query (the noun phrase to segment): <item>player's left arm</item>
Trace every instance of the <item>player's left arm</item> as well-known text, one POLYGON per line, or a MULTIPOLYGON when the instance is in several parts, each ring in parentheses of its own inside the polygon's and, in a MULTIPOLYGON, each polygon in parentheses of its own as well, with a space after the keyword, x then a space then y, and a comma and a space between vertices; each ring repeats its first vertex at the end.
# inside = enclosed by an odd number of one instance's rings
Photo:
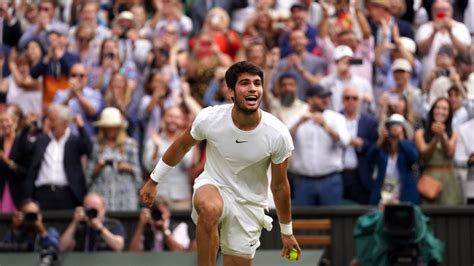
POLYGON ((295 238, 292 233, 291 224, 291 209, 290 188, 287 175, 288 159, 279 164, 271 163, 271 171, 272 175, 271 188, 276 208, 279 223, 282 230, 281 238, 283 246, 281 256, 288 256, 290 250, 294 248, 298 251, 298 259, 300 256, 301 250, 295 238))

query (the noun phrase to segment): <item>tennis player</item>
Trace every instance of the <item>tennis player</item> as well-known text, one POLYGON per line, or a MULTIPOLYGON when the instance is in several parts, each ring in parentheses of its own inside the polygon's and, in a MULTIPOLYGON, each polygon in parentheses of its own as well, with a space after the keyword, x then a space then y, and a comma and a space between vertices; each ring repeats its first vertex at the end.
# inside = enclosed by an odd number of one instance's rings
POLYGON ((257 65, 244 61, 232 65, 224 75, 228 87, 232 92, 234 103, 206 108, 199 113, 191 126, 171 144, 140 191, 141 200, 146 204, 151 205, 156 197, 156 188, 169 172, 196 143, 207 139, 206 154, 207 160, 202 174, 194 181, 193 206, 191 217, 196 224, 196 235, 199 266, 216 265, 216 258, 219 247, 224 255, 224 266, 240 266, 251 265, 256 251, 260 244, 259 238, 263 228, 272 230, 272 218, 266 215, 268 183, 267 170, 271 164, 272 179, 270 184, 273 195, 280 227, 283 246, 281 256, 287 256, 291 249, 297 249, 299 258, 301 251, 292 231, 290 192, 287 176, 288 159, 293 149, 293 143, 287 127, 275 117, 259 108, 263 92, 263 72, 257 65))

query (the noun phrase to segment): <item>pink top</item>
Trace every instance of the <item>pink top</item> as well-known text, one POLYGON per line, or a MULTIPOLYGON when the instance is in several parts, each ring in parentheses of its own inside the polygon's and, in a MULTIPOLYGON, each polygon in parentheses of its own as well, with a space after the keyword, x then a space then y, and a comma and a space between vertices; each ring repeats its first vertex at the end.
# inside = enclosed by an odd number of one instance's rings
MULTIPOLYGON (((0 213, 13 213, 17 211, 17 209, 12 199, 9 186, 8 181, 6 181, 3 190, 2 197, 0 200, 0 213)), ((4 155, 8 158, 10 154, 10 150, 4 150, 4 155)))

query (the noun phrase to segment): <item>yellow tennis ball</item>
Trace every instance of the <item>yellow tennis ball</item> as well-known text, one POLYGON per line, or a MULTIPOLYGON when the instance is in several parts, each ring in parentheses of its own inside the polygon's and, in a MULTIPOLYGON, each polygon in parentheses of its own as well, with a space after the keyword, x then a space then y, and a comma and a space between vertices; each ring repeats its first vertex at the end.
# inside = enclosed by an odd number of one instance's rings
POLYGON ((298 252, 297 250, 293 248, 293 249, 290 250, 287 256, 287 259, 290 261, 296 261, 296 260, 298 257, 298 252))

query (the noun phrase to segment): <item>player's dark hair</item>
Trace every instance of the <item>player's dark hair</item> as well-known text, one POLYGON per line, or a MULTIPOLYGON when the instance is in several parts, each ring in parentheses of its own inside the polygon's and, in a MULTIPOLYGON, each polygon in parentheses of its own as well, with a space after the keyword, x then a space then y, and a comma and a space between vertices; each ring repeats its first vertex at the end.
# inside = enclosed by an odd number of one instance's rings
POLYGON ((241 61, 239 62, 234 64, 226 71, 225 76, 225 80, 227 85, 230 89, 235 90, 235 86, 240 75, 245 73, 250 74, 258 75, 260 78, 263 84, 264 77, 264 73, 261 68, 254 64, 247 61, 241 61))

